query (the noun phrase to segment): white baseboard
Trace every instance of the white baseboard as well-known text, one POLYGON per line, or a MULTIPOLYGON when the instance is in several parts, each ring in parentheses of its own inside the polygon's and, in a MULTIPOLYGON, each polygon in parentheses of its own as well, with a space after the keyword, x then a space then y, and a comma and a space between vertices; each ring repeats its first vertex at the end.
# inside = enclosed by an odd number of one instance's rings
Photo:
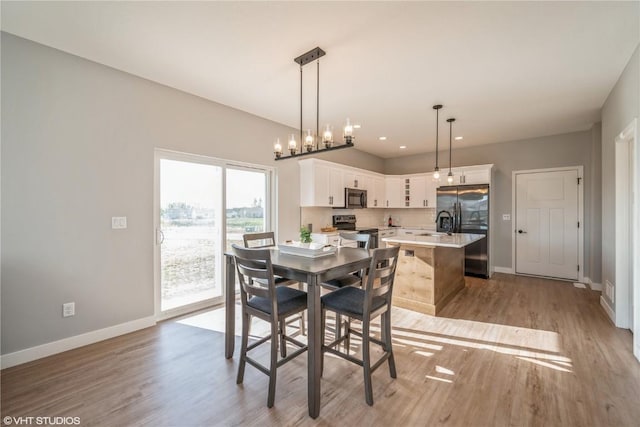
POLYGON ((603 291, 603 285, 600 283, 596 283, 592 281, 589 277, 584 277, 584 283, 588 284, 591 290, 598 291, 603 291))
POLYGON ((18 365, 83 346, 101 341, 138 330, 156 325, 156 319, 152 316, 124 323, 98 330, 66 338, 56 341, 6 354, 1 356, 0 366, 3 369, 18 365))
POLYGON ((495 266, 493 270, 497 273, 514 274, 514 272, 513 268, 509 267, 503 267, 495 266))
POLYGON ((609 317, 615 326, 615 314, 613 310, 609 305, 603 296, 601 295, 600 299, 600 303, 609 317))

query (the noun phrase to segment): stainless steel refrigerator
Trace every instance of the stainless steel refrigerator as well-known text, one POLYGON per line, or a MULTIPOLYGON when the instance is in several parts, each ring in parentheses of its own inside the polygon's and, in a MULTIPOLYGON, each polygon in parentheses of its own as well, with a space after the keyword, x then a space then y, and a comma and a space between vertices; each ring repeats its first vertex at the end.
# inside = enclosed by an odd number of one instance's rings
POLYGON ((486 238, 465 247, 465 274, 487 278, 489 274, 489 256, 488 252, 489 222, 489 185, 462 185, 460 186, 442 186, 437 189, 437 230, 441 232, 484 234, 486 238))

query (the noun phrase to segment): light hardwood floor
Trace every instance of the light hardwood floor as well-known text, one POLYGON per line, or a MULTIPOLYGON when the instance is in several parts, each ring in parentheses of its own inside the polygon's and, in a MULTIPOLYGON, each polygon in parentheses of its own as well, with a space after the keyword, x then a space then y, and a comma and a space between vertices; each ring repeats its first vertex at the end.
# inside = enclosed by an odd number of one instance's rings
POLYGON ((361 367, 326 356, 320 417, 314 421, 307 416, 306 355, 279 368, 275 406, 271 410, 266 407, 267 377, 248 365, 243 386, 235 385, 238 357, 224 359, 222 326, 214 324, 223 318, 220 310, 177 321, 167 321, 151 328, 5 370, 1 374, 2 416, 79 416, 84 426, 316 425, 481 426, 638 426, 640 422, 640 365, 631 354, 631 332, 614 328, 599 305, 599 293, 573 287, 570 283, 498 274, 491 280, 467 279, 467 285, 436 318, 398 308, 393 311, 393 336, 398 378, 392 381, 385 365, 375 372, 373 382, 375 405, 369 408, 365 402, 361 367))

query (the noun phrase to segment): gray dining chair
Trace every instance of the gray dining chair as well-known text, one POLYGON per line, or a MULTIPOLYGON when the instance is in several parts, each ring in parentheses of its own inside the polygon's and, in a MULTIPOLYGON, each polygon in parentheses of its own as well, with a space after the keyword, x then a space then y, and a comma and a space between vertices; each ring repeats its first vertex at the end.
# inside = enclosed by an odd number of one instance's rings
POLYGON ((396 378, 396 370, 392 346, 391 323, 392 292, 400 246, 395 247, 374 249, 367 275, 361 288, 351 286, 345 287, 325 295, 321 298, 322 310, 321 338, 323 359, 325 353, 330 353, 362 366, 364 371, 365 399, 368 405, 373 405, 372 373, 386 361, 388 361, 390 376, 396 378), (362 332, 357 331, 348 326, 344 337, 337 337, 330 343, 325 346, 326 311, 332 311, 352 319, 356 319, 362 322, 362 332), (352 334, 362 337, 362 359, 358 359, 348 354, 348 344, 346 352, 341 352, 336 347, 343 341, 348 341, 352 334), (371 336, 371 321, 379 316, 381 317, 381 341, 371 336), (371 342, 380 345, 383 351, 382 357, 372 365, 370 347, 371 342))
POLYGON ((275 398, 276 376, 277 368, 301 354, 307 350, 307 345, 285 335, 285 324, 286 318, 302 312, 307 309, 307 293, 293 288, 276 285, 276 279, 273 273, 270 249, 247 249, 234 244, 232 248, 237 272, 240 284, 242 315, 242 330, 240 359, 237 378, 237 384, 243 383, 245 367, 247 362, 269 376, 269 388, 267 402, 269 409, 273 406, 275 398), (249 327, 252 315, 270 323, 270 334, 249 345, 248 344, 249 327), (271 345, 269 367, 264 366, 256 360, 248 356, 248 352, 269 340, 271 345), (289 355, 278 360, 278 343, 283 346, 285 339, 299 348, 289 355))
MULTIPOLYGON (((321 286, 332 291, 349 286, 360 286, 364 271, 353 272, 344 276, 321 283, 321 286)), ((362 244, 364 249, 369 249, 370 243, 370 235, 366 234, 359 234, 352 232, 339 232, 341 247, 344 240, 354 241, 362 244)), ((336 313, 336 321, 335 334, 338 338, 342 336, 342 326, 343 328, 342 316, 338 313, 336 313)))
MULTIPOLYGON (((276 246, 276 242, 274 232, 258 232, 256 233, 249 233, 243 234, 243 240, 245 248, 267 248, 276 246)), ((289 286, 296 285, 300 291, 304 289, 303 284, 287 278, 279 276, 275 276, 276 284, 278 286, 289 286)), ((299 317, 299 330, 302 335, 306 335, 306 329, 304 315, 301 313, 299 317)), ((283 341, 281 348, 282 357, 286 357, 286 346, 283 341)))

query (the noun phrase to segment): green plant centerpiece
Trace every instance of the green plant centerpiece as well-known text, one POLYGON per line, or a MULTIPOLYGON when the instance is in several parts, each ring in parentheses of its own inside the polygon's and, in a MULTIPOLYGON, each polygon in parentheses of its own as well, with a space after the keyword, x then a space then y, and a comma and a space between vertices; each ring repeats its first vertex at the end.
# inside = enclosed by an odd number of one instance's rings
POLYGON ((311 232, 306 226, 302 226, 300 229, 300 239, 301 243, 312 243, 311 232))

